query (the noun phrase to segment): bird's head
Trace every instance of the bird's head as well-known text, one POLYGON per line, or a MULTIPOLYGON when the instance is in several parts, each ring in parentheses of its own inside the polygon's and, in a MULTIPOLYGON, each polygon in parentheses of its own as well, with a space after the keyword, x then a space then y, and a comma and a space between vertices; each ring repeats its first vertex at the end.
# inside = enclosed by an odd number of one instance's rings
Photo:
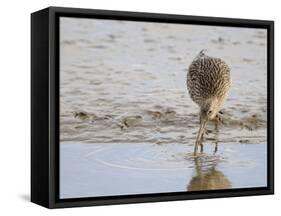
POLYGON ((206 100, 201 108, 200 112, 201 120, 202 122, 206 122, 210 120, 214 119, 220 110, 221 104, 217 98, 216 97, 214 98, 210 98, 206 100))
POLYGON ((207 55, 206 56, 207 50, 206 49, 202 49, 199 53, 195 58, 196 59, 206 57, 207 55))

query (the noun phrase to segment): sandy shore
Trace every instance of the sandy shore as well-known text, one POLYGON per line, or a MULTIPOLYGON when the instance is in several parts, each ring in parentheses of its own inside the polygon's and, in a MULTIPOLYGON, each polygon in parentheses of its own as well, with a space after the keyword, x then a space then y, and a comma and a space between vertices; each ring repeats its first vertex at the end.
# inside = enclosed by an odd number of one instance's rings
POLYGON ((224 107, 224 124, 220 134, 222 142, 266 143, 266 31, 257 29, 196 26, 109 21, 63 18, 61 24, 61 99, 60 103, 61 111, 60 119, 61 141, 66 142, 92 143, 141 142, 164 143, 186 143, 193 140, 198 126, 198 108, 190 99, 186 89, 186 71, 189 64, 200 49, 207 49, 211 55, 223 58, 231 67, 232 86, 224 107))

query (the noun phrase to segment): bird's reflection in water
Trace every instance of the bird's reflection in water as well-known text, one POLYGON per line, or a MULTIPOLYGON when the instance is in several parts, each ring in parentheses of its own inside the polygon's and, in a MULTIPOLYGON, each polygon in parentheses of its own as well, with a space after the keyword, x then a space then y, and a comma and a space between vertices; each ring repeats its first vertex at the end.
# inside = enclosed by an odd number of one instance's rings
POLYGON ((194 159, 195 167, 195 175, 191 180, 187 186, 187 190, 190 191, 210 190, 219 189, 227 189, 231 187, 231 183, 227 178, 222 172, 217 170, 216 167, 218 160, 209 160, 204 157, 197 157, 194 159))

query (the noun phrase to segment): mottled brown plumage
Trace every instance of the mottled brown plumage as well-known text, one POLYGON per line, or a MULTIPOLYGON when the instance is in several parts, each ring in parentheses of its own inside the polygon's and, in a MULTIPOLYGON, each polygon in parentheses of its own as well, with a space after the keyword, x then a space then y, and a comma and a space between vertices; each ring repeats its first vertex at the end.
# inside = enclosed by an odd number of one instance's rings
POLYGON ((203 138, 204 129, 208 121, 214 119, 218 114, 221 108, 225 98, 229 90, 231 82, 230 77, 230 68, 222 59, 218 58, 211 57, 205 54, 205 50, 202 50, 196 57, 192 62, 189 67, 187 75, 187 87, 189 94, 191 98, 200 108, 200 128, 197 137, 194 152, 196 155, 198 146, 199 144, 203 151, 202 136, 203 138))

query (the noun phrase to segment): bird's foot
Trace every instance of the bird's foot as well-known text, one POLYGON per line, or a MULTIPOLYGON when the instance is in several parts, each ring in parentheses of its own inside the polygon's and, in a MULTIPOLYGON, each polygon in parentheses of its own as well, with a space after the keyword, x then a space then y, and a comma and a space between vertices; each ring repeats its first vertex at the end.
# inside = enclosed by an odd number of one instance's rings
POLYGON ((213 154, 215 155, 218 150, 218 142, 215 143, 215 148, 213 154))
POLYGON ((203 147, 203 143, 201 142, 196 142, 195 145, 194 152, 194 156, 197 156, 198 150, 198 146, 200 146, 200 153, 202 153, 204 149, 203 147))
POLYGON ((199 145, 201 145, 200 142, 196 141, 194 148, 194 156, 197 156, 198 148, 199 145))
POLYGON ((203 151, 203 144, 201 140, 200 145, 200 153, 204 152, 203 151))

